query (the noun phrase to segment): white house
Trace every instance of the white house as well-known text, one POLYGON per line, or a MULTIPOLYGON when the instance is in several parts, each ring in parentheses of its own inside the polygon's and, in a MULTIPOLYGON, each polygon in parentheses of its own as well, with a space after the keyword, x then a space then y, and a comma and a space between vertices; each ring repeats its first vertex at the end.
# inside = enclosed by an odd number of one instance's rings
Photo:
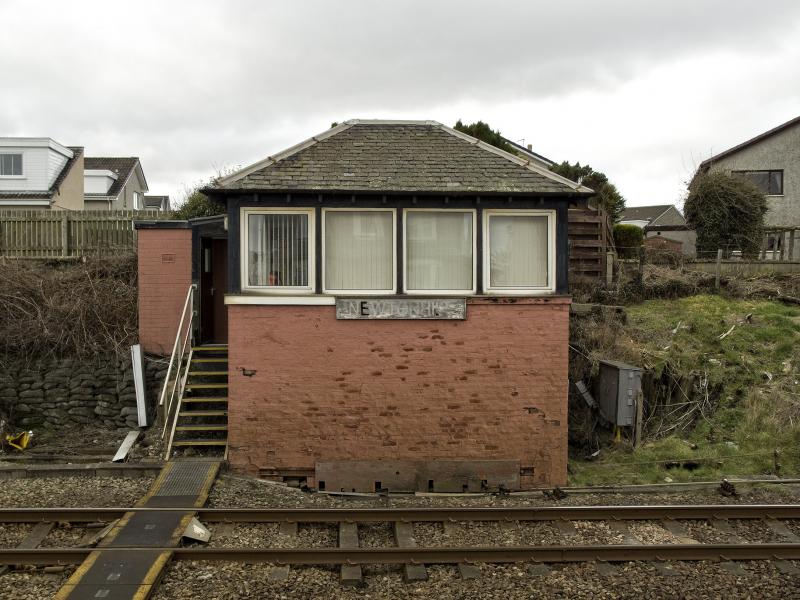
POLYGON ((83 196, 84 190, 83 173, 84 165, 83 148, 64 146, 50 138, 20 138, 0 137, 0 208, 25 208, 29 209, 56 208, 72 210, 82 210, 84 203, 83 196))

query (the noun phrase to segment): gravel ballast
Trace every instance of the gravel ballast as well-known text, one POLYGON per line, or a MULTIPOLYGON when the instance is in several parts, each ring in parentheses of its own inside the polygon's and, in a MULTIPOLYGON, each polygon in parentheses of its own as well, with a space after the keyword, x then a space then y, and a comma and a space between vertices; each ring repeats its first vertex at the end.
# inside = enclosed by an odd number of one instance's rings
POLYGON ((450 566, 428 567, 429 580, 424 582, 404 583, 399 568, 367 576, 364 589, 347 588, 339 584, 339 570, 318 568, 292 568, 286 581, 274 581, 268 578, 273 568, 268 565, 245 565, 234 563, 207 564, 178 562, 170 565, 152 600, 172 600, 202 598, 206 600, 230 600, 248 598, 278 598, 285 600, 316 598, 359 599, 421 599, 476 600, 489 599, 528 600, 532 598, 627 598, 639 600, 643 598, 711 598, 734 597, 773 599, 798 598, 797 578, 782 574, 767 562, 750 562, 740 563, 747 575, 737 576, 716 563, 670 563, 674 576, 662 575, 653 565, 644 563, 625 563, 612 569, 613 574, 602 574, 593 564, 577 564, 552 569, 545 575, 529 575, 525 565, 480 566, 481 577, 470 580, 460 580, 457 568, 450 566))
POLYGON ((154 478, 150 477, 124 478, 106 477, 60 477, 58 478, 37 478, 15 479, 0 487, 0 507, 7 508, 84 507, 131 507, 149 490, 154 478))

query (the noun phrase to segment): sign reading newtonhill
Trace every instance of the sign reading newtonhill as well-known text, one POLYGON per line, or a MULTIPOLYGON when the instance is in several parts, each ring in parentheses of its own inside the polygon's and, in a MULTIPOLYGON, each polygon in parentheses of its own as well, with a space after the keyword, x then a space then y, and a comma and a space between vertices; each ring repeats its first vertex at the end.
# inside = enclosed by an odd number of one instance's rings
POLYGON ((443 320, 466 320, 466 299, 462 298, 370 298, 336 298, 336 319, 420 319, 443 320))

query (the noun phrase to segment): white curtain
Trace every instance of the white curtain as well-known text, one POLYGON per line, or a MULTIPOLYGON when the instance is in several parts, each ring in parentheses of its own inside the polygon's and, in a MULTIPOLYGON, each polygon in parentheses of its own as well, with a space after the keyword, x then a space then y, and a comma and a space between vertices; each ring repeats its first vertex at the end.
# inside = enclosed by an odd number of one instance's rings
POLYGON ((406 285, 408 290, 471 290, 473 286, 473 213, 452 211, 441 212, 421 211, 409 211, 406 216, 406 270, 407 274, 406 285))
POLYGON ((490 286, 494 288, 503 287, 513 288, 518 287, 545 287, 548 283, 548 220, 546 216, 521 215, 489 215, 490 280, 490 286))
POLYGON ((281 286, 308 287, 308 232, 309 226, 307 214, 269 213, 248 215, 248 272, 249 286, 281 286))
POLYGON ((393 287, 393 216, 391 211, 325 211, 325 289, 330 290, 362 290, 391 291, 393 287))

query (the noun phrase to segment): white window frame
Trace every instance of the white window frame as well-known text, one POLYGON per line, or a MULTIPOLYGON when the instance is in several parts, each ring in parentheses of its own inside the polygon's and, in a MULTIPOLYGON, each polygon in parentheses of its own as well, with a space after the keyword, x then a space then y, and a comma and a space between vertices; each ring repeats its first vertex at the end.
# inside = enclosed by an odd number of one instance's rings
POLYGON ((324 294, 337 295, 388 295, 397 294, 397 209, 393 208, 357 208, 323 208, 321 216, 322 240, 321 248, 322 252, 322 289, 324 294), (326 246, 326 214, 330 212, 389 212, 392 216, 392 285, 391 289, 381 290, 350 290, 328 289, 326 285, 326 262, 325 258, 326 246))
POLYGON ((484 292, 489 295, 542 295, 554 293, 556 288, 556 210, 535 210, 485 209, 483 219, 483 272, 484 292), (507 287, 496 287, 491 285, 491 244, 489 223, 492 216, 546 216, 548 220, 548 274, 546 286, 507 287))
POLYGON ((21 164, 21 175, 0 175, 0 179, 26 179, 25 166, 25 153, 21 151, 6 151, 4 152, 0 152, 0 156, 5 155, 19 155, 21 164))
POLYGON ((276 207, 264 208, 251 208, 240 208, 240 264, 241 290, 273 295, 303 295, 314 294, 316 289, 315 246, 315 208, 280 208, 276 207), (297 214, 299 213, 308 215, 308 286, 255 286, 249 284, 249 216, 264 214, 297 214))
POLYGON ((429 208, 407 208, 403 210, 403 289, 405 294, 412 295, 428 295, 435 296, 454 295, 458 296, 469 295, 475 295, 477 290, 477 229, 480 225, 477 221, 477 209, 469 209, 429 208), (462 213, 471 213, 472 217, 472 288, 460 290, 408 290, 408 262, 407 215, 412 212, 462 213))

